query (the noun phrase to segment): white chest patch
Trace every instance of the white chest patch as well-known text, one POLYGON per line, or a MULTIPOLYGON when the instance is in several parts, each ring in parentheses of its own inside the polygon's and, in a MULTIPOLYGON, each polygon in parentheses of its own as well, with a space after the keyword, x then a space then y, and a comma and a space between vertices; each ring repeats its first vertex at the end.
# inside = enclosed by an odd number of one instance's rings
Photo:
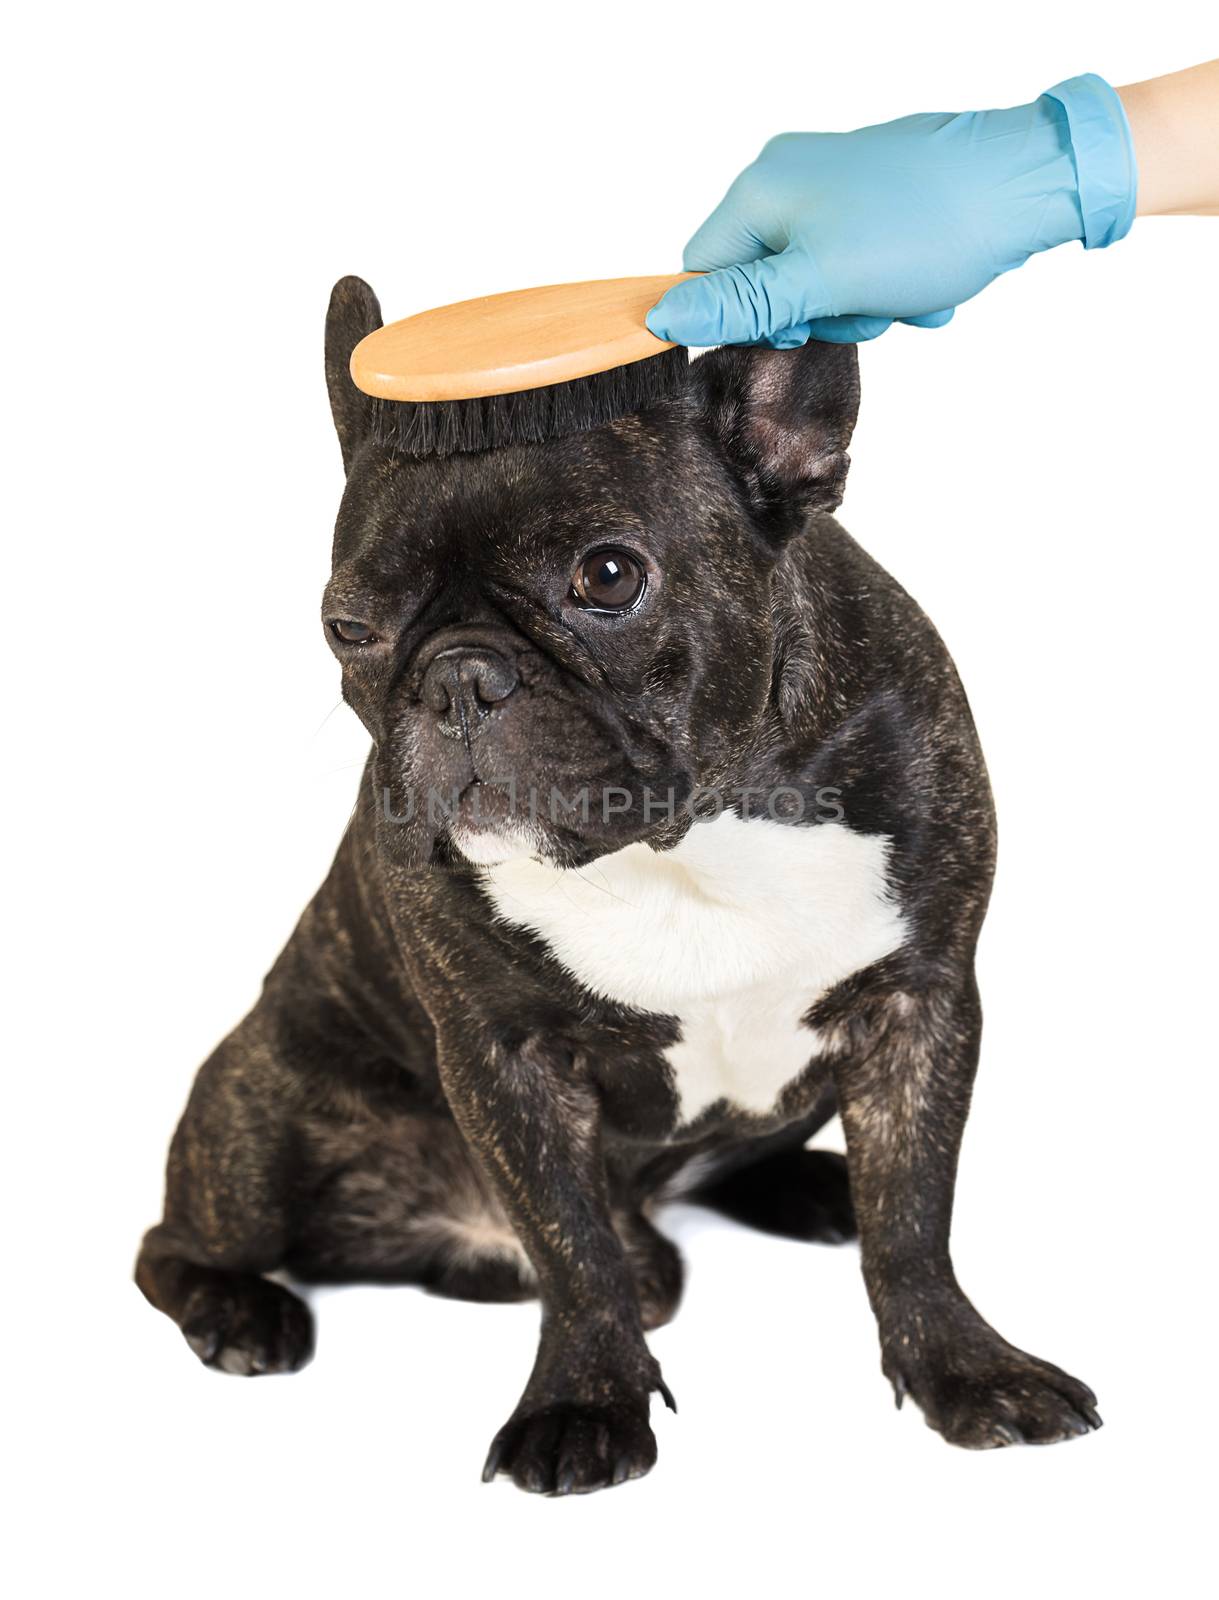
POLYGON ((685 1123, 722 1098, 757 1114, 772 1110, 781 1091, 821 1051, 817 1034, 800 1023, 807 1010, 834 985, 898 948, 904 939, 903 921, 885 881, 889 839, 859 834, 836 822, 806 827, 724 813, 714 821, 696 824, 674 850, 662 854, 635 843, 582 869, 568 872, 523 855, 485 868, 483 884, 501 918, 537 933, 576 979, 595 994, 632 1007, 678 1017, 682 1037, 666 1051, 685 1123))

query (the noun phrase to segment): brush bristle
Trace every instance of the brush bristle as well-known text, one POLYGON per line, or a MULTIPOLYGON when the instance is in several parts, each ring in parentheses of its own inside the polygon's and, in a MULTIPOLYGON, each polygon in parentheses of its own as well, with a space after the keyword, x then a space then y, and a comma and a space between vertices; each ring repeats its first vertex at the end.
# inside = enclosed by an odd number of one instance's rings
POLYGON ((537 442, 597 427, 643 410, 678 390, 685 381, 689 363, 687 349, 677 345, 657 356, 563 383, 508 394, 465 400, 414 403, 379 399, 375 401, 375 430, 380 443, 410 456, 445 456, 537 442))

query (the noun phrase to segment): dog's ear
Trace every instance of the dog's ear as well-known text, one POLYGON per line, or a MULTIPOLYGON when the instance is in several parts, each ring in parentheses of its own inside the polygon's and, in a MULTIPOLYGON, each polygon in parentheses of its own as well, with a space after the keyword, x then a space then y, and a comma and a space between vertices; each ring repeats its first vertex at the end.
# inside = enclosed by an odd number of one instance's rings
POLYGON ((769 537, 782 541, 799 532, 810 512, 835 510, 842 498, 849 462, 847 449, 858 412, 859 384, 856 346, 811 340, 800 348, 783 350, 755 347, 721 347, 691 364, 691 385, 705 425, 744 489, 759 522, 769 537))
POLYGON ((345 471, 349 471, 355 454, 372 429, 375 413, 375 401, 357 389, 350 376, 349 364, 352 351, 361 338, 382 326, 381 312, 376 296, 368 285, 358 277, 348 276, 336 283, 331 294, 325 326, 325 370, 331 409, 342 453, 345 471))

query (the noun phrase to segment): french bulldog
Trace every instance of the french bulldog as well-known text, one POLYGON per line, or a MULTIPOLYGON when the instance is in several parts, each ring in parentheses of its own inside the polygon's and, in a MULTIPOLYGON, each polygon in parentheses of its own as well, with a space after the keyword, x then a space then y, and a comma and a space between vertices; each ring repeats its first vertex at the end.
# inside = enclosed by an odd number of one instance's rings
POLYGON ((351 277, 335 286, 326 323, 326 377, 346 473, 321 621, 351 705, 373 740, 360 798, 333 865, 245 1018, 200 1070, 170 1151, 164 1218, 143 1240, 136 1281, 207 1365, 240 1375, 292 1371, 313 1353, 311 1312, 272 1272, 308 1281, 401 1281, 470 1300, 541 1300, 540 1346, 518 1406, 493 1439, 484 1472, 542 1494, 590 1491, 645 1474, 656 1458, 649 1397, 673 1398, 644 1337, 677 1310, 684 1266, 654 1214, 675 1193, 758 1229, 830 1244, 858 1236, 886 1376, 949 1441, 971 1447, 1063 1440, 1101 1425, 1092 1391, 1057 1367, 1013 1347, 983 1320, 959 1287, 948 1252, 955 1170, 980 1044, 974 953, 991 886, 996 834, 986 773, 963 689, 943 644, 915 602, 836 523, 859 396, 855 347, 812 342, 800 349, 722 348, 689 363, 675 393, 633 416, 540 443, 416 460, 381 442, 376 408, 347 375, 352 347, 381 322, 372 290, 351 277), (837 1110, 847 1156, 805 1146, 837 1110))

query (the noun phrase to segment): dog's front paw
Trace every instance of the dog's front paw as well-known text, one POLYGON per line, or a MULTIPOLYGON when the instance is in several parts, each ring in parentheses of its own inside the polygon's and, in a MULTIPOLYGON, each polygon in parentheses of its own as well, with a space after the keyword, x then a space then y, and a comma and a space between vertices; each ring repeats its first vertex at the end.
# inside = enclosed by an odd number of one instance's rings
POLYGON ((213 1272, 192 1292, 182 1313, 181 1328, 186 1340, 204 1364, 229 1373, 248 1376, 296 1371, 312 1357, 314 1341, 313 1318, 307 1306, 292 1292, 261 1277, 213 1272))
POLYGON ((995 1335, 979 1348, 973 1342, 965 1348, 952 1344, 923 1350, 916 1361, 903 1360, 901 1353, 888 1355, 884 1366, 894 1386, 899 1407, 906 1392, 921 1406, 927 1422, 950 1442, 968 1448, 983 1449, 1021 1443, 1047 1444, 1081 1436, 1102 1426, 1092 1389, 1053 1365, 1016 1349, 995 1335))
POLYGON ((510 1475, 517 1486, 532 1492, 550 1494, 582 1493, 618 1484, 647 1473, 656 1462, 656 1441, 646 1418, 634 1407, 618 1404, 599 1405, 576 1402, 560 1402, 532 1411, 518 1412, 495 1437, 482 1472, 484 1483, 502 1472, 510 1475))

